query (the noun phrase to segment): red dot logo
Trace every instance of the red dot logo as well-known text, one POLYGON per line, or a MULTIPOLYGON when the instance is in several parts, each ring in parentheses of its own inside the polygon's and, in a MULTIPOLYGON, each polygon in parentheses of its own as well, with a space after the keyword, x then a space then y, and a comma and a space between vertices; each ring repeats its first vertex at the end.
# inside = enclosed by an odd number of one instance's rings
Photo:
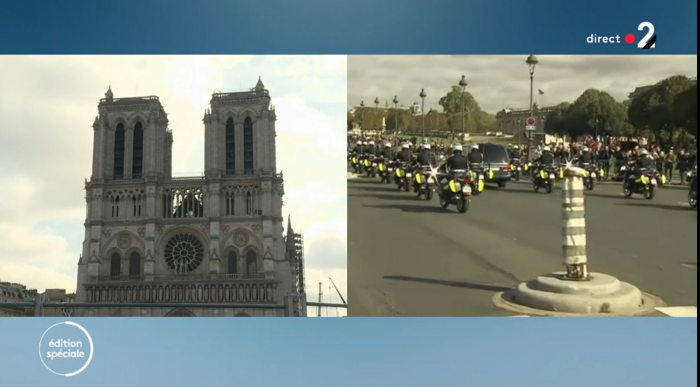
POLYGON ((625 42, 629 44, 630 44, 634 43, 635 39, 635 36, 632 34, 630 33, 625 36, 625 42))

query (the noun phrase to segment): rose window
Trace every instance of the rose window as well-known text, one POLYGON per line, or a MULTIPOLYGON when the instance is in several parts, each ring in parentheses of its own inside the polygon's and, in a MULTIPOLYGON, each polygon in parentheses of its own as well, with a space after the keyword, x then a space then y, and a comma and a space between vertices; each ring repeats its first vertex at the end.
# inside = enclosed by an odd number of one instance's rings
POLYGON ((179 273, 184 272, 190 272, 196 269, 202 261, 204 249, 202 243, 196 238, 189 234, 177 234, 168 241, 165 248, 165 259, 170 268, 179 273))

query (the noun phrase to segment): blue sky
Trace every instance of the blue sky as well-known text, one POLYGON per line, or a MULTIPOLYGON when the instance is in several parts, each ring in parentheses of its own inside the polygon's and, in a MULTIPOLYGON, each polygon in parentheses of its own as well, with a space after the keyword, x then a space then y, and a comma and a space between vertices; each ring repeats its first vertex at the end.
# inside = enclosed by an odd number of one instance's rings
POLYGON ((696 386, 697 332, 695 318, 438 318, 244 319, 75 319, 90 332, 95 344, 94 360, 84 373, 69 379, 55 376, 42 368, 36 349, 40 336, 56 319, 0 319, 0 341, 3 345, 0 373, 3 386, 82 386, 169 385, 174 387, 195 385, 218 386, 317 386, 426 386, 430 385, 521 386, 692 386, 696 386))

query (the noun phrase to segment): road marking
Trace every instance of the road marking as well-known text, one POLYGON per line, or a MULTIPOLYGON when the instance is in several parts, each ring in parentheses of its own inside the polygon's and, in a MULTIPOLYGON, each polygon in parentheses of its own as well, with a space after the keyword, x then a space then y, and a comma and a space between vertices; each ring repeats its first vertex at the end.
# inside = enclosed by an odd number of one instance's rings
POLYGON ((697 306, 678 306, 676 307, 660 307, 654 308, 658 311, 668 316, 675 317, 697 317, 697 306))

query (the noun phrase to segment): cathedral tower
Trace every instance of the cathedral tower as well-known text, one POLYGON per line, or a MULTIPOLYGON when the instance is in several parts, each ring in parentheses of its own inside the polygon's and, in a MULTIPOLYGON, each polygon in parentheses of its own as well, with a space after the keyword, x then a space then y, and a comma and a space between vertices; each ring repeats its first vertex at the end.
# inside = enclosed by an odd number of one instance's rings
POLYGON ((283 236, 282 207, 283 177, 275 171, 275 115, 269 94, 260 79, 255 87, 245 91, 214 93, 204 116, 205 136, 205 172, 203 177, 171 178, 173 135, 168 128, 167 116, 157 97, 115 98, 110 87, 98 106, 99 115, 95 118, 92 178, 86 183, 87 201, 86 235, 78 272, 77 301, 95 304, 78 313, 84 315, 125 315, 148 316, 177 315, 217 316, 256 315, 265 316, 306 315, 305 301, 299 287, 297 264, 289 253, 283 236))

